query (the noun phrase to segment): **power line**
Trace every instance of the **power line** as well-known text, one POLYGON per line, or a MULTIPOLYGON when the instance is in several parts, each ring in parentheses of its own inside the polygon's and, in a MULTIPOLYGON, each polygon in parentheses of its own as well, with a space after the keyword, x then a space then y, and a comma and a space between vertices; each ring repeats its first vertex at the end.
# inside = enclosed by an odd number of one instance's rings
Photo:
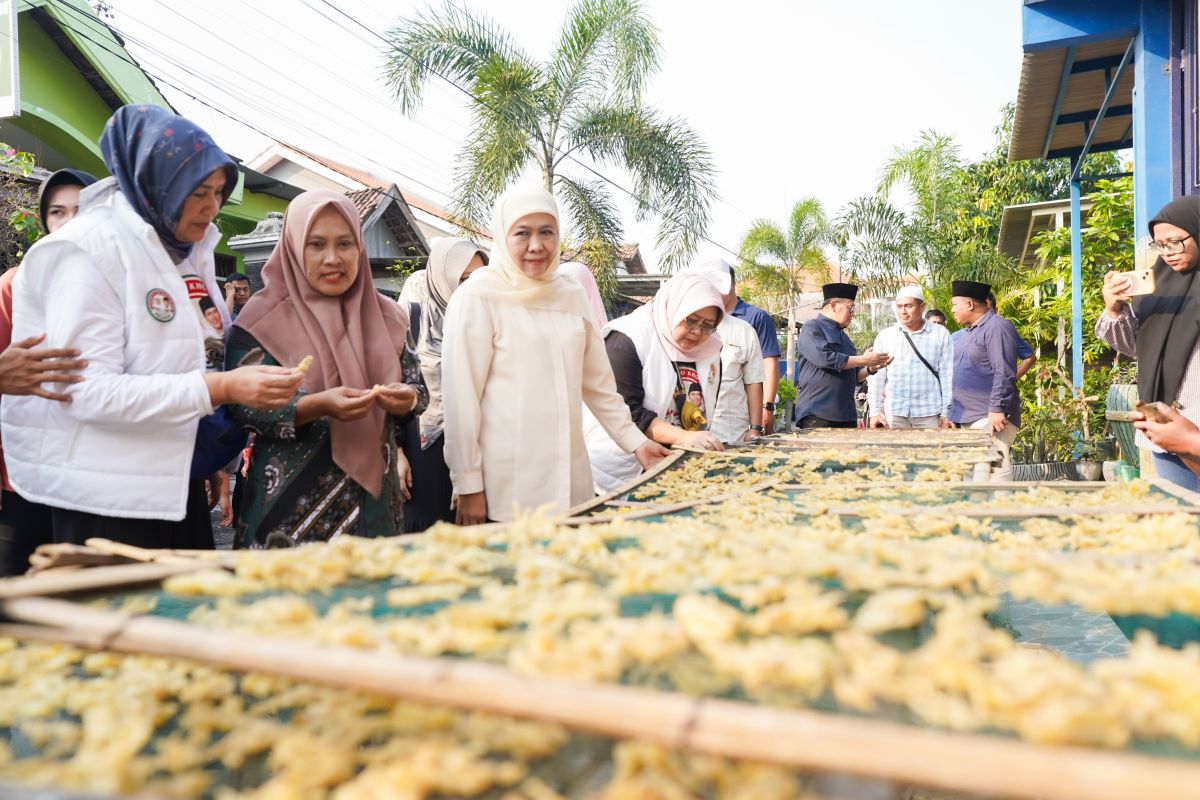
MULTIPOLYGON (((562 151, 551 141, 550 147, 561 158, 565 157, 582 169, 624 193, 640 205, 678 224, 679 220, 648 201, 644 201, 635 193, 570 153, 562 151)), ((154 75, 167 85, 196 102, 273 141, 279 139, 257 125, 233 115, 213 102, 208 101, 161 75, 154 75)), ((219 89, 227 89, 196 73, 192 69, 148 44, 121 32, 122 36, 148 52, 156 55, 191 77, 219 89)), ((323 4, 385 44, 390 52, 392 44, 383 36, 353 16, 327 0, 318 0, 323 4)), ((451 87, 464 95, 475 105, 482 105, 497 114, 502 113, 476 98, 472 92, 436 70, 429 70, 451 87)), ((68 25, 68 28, 116 56, 140 69, 145 69, 122 51, 115 51, 105 43, 97 41, 85 32, 68 25)), ((370 161, 442 196, 452 200, 448 194, 424 182, 368 157, 370 161)), ((701 234, 697 237, 739 260, 744 261, 737 252, 715 241, 706 234, 701 234)), ((198 23, 173 10, 167 9, 231 47, 230 43, 198 23)), ((322 17, 353 36, 345 25, 315 7, 309 6, 322 17)), ((61 6, 91 22, 105 23, 89 16, 59 0, 61 6)), ((293 121, 293 123, 338 147, 336 142, 321 132, 293 121)), ((149 31, 181 44, 179 40, 142 23, 149 31)), ((235 87, 245 98, 252 96, 243 87, 235 87)), ((255 98, 261 101, 264 109, 270 106, 269 98, 255 98)), ((244 103, 253 104, 253 99, 242 99, 244 103)), ((254 60, 277 72, 259 59, 254 60)), ((406 53, 400 53, 411 60, 416 60, 406 53)), ((281 121, 290 121, 275 113, 281 121)), ((473 19, 468 12, 462 11, 469 19, 473 19)), ((367 41, 358 35, 360 41, 367 41)))
MULTIPOLYGON (((98 40, 88 31, 80 29, 60 19, 59 24, 128 64, 136 67, 197 103, 255 132, 269 141, 281 141, 279 137, 247 119, 235 115, 212 100, 182 86, 160 70, 152 71, 131 58, 126 51, 113 49, 108 42, 98 40)), ((243 104, 259 107, 265 113, 307 131, 334 146, 341 145, 326 134, 309 126, 286 117, 280 112, 274 110, 270 99, 252 93, 232 82, 224 85, 198 74, 189 67, 138 38, 121 30, 120 36, 150 54, 162 59, 192 78, 234 96, 240 91, 243 104)), ((453 199, 446 192, 424 181, 368 157, 369 161, 448 200, 453 199)), ((87 16, 62 1, 58 0, 59 5, 85 20, 97 22, 96 18, 87 16)), ((175 42, 179 40, 161 33, 150 26, 146 26, 149 30, 175 42)))
MULTIPOLYGON (((235 44, 170 6, 163 0, 153 0, 160 6, 183 21, 204 32, 223 44, 233 49, 239 49, 235 44)), ((245 53, 246 57, 303 90, 311 93, 311 88, 303 84, 291 75, 286 74, 277 67, 250 53, 245 53)), ((435 170, 440 172, 444 167, 429 157, 392 137, 388 137, 389 141, 393 142, 399 147, 428 164, 435 170)), ((375 123, 367 120, 353 113, 346 112, 343 106, 343 115, 367 127, 377 127, 375 123)), ((152 27, 142 19, 141 24, 148 29, 183 46, 181 41, 152 27)), ((294 97, 277 92, 278 96, 303 107, 303 104, 294 97)), ((207 56, 210 61, 233 72, 231 68, 223 64, 215 58, 207 56)), ((336 119, 327 119, 349 131, 353 129, 336 119)), ((443 179, 448 176, 438 173, 438 177, 443 179)), ((448 139, 453 141, 453 137, 443 134, 448 139)), ((430 130, 435 130, 429 126, 425 126, 430 130)))

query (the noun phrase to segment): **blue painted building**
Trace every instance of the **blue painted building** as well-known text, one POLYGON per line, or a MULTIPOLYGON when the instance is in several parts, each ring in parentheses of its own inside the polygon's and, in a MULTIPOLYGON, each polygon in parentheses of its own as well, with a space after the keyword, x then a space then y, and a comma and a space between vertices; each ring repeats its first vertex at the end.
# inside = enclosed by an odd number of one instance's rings
POLYGON ((1082 185, 1088 180, 1078 167, 1086 153, 1132 148, 1136 230, 1141 234, 1155 210, 1180 195, 1200 193, 1200 141, 1197 136, 1200 89, 1197 41, 1200 30, 1200 0, 1024 0, 1021 7, 1023 60, 1010 160, 1066 157, 1072 160, 1073 293, 1073 377, 1078 387, 1082 379, 1079 206, 1082 185))

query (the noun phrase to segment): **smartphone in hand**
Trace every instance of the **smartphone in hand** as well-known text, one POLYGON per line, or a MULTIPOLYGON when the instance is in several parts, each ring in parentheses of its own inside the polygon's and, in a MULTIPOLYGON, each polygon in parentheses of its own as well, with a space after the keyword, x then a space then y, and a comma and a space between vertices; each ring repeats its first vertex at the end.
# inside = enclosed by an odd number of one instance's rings
POLYGON ((1127 272, 1119 273, 1121 277, 1127 279, 1131 288, 1125 294, 1128 296, 1139 296, 1151 294, 1155 291, 1155 279, 1152 266, 1127 272))
POLYGON ((1144 414, 1147 420, 1158 423, 1164 423, 1168 421, 1166 413, 1167 405, 1161 402, 1152 402, 1138 405, 1136 410, 1144 414))

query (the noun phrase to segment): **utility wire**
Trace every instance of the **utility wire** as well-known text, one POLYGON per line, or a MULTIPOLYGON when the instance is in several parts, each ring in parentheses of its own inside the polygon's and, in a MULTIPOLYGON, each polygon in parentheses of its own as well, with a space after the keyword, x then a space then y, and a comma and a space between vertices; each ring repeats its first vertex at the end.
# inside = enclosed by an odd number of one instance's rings
MULTIPOLYGON (((217 41, 234 50, 239 50, 238 46, 170 6, 163 0, 154 0, 158 5, 185 22, 211 36, 217 41)), ((312 94, 312 89, 286 73, 253 54, 246 53, 246 57, 304 91, 312 94)), ((388 140, 429 165, 433 169, 439 173, 436 177, 443 179, 449 177, 441 172, 445 167, 424 154, 389 136, 388 140)), ((358 123, 368 129, 374 129, 379 132, 378 121, 369 121, 354 113, 346 111, 342 106, 341 115, 358 123)), ((153 32, 182 46, 186 46, 183 42, 150 26, 144 19, 139 23, 153 32)), ((301 109, 308 110, 305 102, 289 95, 276 91, 277 95, 281 98, 297 104, 301 109)), ((355 130, 340 120, 331 117, 326 120, 338 125, 349 132, 355 130)), ((211 56, 206 56, 209 60, 232 73, 233 69, 211 56)), ((452 137, 442 134, 446 138, 453 141, 452 137)), ((424 126, 432 131, 432 127, 424 126)))
MULTIPOLYGON (((103 49, 111 55, 141 70, 195 102, 253 131, 269 141, 282 141, 280 137, 248 119, 235 115, 212 99, 206 99, 194 89, 186 88, 160 70, 150 70, 134 59, 124 50, 113 49, 111 43, 96 39, 90 31, 80 29, 62 20, 57 21, 68 30, 103 49)), ((187 66, 168 56, 147 43, 122 31, 118 31, 121 38, 158 57, 195 79, 236 97, 239 90, 243 93, 242 100, 245 104, 258 107, 273 117, 307 131, 334 146, 340 146, 338 142, 324 133, 302 123, 297 122, 272 109, 271 99, 250 93, 233 83, 227 85, 218 83, 197 73, 187 66)), ((453 199, 445 191, 402 171, 368 158, 374 164, 432 192, 448 200, 453 199)), ((58 5, 79 16, 83 13, 60 0, 56 0, 58 5)), ((84 20, 97 21, 94 17, 82 16, 84 20)))

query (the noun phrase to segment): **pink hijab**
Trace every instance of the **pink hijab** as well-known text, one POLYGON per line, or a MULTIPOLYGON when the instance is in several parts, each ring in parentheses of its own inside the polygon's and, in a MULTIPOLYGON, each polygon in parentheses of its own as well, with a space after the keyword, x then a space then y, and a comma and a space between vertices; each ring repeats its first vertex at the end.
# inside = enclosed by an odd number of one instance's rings
MULTIPOLYGON (((356 207, 345 196, 327 189, 302 193, 288 205, 280 239, 262 271, 265 288, 252 297, 234 323, 252 335, 276 361, 285 366, 296 366, 308 355, 315 356, 304 386, 309 394, 341 386, 365 389, 402 380, 401 362, 408 326, 407 312, 375 290, 356 207), (311 287, 305 275, 304 257, 306 238, 319 213, 332 206, 348 221, 359 249, 358 273, 354 284, 340 297, 327 297, 311 287)), ((380 494, 385 464, 383 441, 386 420, 384 411, 377 405, 367 417, 350 423, 329 419, 334 463, 375 498, 380 494)))
POLYGON ((703 338, 695 348, 685 349, 675 342, 671 331, 690 315, 709 307, 716 307, 718 311, 717 325, 724 316, 724 299, 706 275, 695 273, 684 273, 675 276, 662 285, 650 305, 650 316, 658 339, 672 361, 695 361, 709 358, 720 352, 723 343, 718 333, 703 338))
POLYGON ((558 273, 570 277, 583 288, 591 314, 592 320, 597 331, 602 330, 608 321, 607 315, 594 275, 586 265, 578 262, 562 262, 558 268, 558 273))

